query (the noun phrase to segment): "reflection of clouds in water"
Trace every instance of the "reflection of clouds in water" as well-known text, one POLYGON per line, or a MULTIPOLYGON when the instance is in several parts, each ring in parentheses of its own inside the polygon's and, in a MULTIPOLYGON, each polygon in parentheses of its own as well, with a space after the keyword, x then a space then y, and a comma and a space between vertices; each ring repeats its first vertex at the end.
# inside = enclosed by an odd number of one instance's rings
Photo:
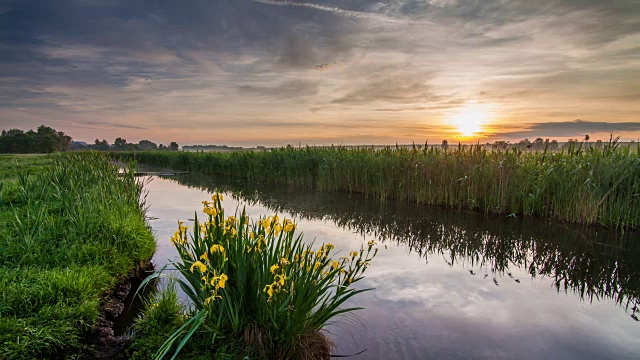
MULTIPOLYGON (((428 254, 428 262, 403 242, 386 241, 363 280, 356 284, 359 288, 372 287, 376 289, 351 299, 347 305, 366 307, 352 316, 339 318, 328 328, 337 344, 336 354, 352 354, 367 348, 366 352, 354 359, 490 358, 589 358, 631 358, 640 351, 640 326, 631 320, 613 300, 583 301, 573 294, 558 294, 550 277, 532 279, 526 270, 515 266, 510 269, 513 278, 470 263, 459 255, 453 266, 449 265, 450 253, 428 254), (493 284, 494 275, 499 285, 493 284)), ((156 179, 148 185, 150 211, 149 215, 158 219, 151 222, 158 239, 158 251, 154 259, 158 268, 177 255, 168 240, 177 227, 177 220, 193 219, 194 211, 201 213, 201 201, 210 199, 209 192, 183 186, 165 179, 156 179)), ((334 255, 343 255, 376 237, 369 231, 361 233, 339 226, 333 221, 308 218, 298 220, 299 229, 304 233, 305 241, 315 241, 317 246, 324 242, 332 242, 336 247, 334 255)), ((251 205, 227 195, 223 203, 230 216, 239 206, 245 206, 248 215, 255 221, 259 216, 275 213, 259 202, 251 205)), ((293 217, 289 211, 279 211, 280 217, 293 217)), ((317 204, 304 203, 309 211, 317 204)), ((418 232, 413 239, 418 244, 420 239, 418 232)), ((275 196, 269 200, 275 202, 282 200, 275 196)))

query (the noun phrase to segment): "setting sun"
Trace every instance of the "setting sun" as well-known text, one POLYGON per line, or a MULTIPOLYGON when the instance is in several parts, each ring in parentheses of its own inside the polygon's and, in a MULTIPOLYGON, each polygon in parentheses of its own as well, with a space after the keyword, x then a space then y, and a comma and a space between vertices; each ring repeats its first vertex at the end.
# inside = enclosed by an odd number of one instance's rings
POLYGON ((479 105, 468 105, 464 107, 450 118, 450 123, 455 126, 460 134, 465 137, 473 136, 483 131, 483 128, 487 121, 488 113, 486 109, 479 105))

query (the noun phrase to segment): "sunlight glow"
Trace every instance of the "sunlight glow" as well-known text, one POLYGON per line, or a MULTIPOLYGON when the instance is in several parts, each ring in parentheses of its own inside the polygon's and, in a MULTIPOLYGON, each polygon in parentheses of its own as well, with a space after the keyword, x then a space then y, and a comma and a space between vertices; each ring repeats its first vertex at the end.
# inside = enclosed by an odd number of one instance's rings
POLYGON ((484 126, 487 122, 488 118, 488 111, 484 106, 477 104, 469 104, 460 109, 460 111, 454 114, 450 119, 450 124, 456 127, 460 134, 465 137, 471 137, 484 131, 484 126))

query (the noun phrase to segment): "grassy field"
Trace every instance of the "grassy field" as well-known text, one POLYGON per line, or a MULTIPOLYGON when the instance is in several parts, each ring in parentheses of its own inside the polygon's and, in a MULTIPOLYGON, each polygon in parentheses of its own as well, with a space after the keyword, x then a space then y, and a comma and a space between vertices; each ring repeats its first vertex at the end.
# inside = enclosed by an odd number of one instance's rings
POLYGON ((141 200, 142 188, 133 176, 118 176, 118 170, 106 157, 95 154, 44 156, 2 156, 0 160, 0 197, 0 359, 75 358, 83 346, 80 340, 99 318, 101 302, 115 285, 142 262, 149 260, 155 249, 155 240, 145 221, 145 209, 141 200), (11 164, 15 158, 18 164, 18 170, 11 164))
POLYGON ((16 179, 19 173, 23 174, 27 173, 32 175, 43 171, 50 166, 53 155, 41 154, 0 154, 0 180, 7 180, 16 179))
POLYGON ((120 153, 114 155, 124 159, 134 158, 141 163, 206 174, 230 176, 252 182, 265 182, 338 191, 356 192, 384 199, 388 198, 425 204, 511 215, 537 216, 584 224, 602 224, 615 227, 640 225, 640 147, 623 147, 611 142, 599 147, 565 149, 555 152, 524 152, 516 149, 488 150, 481 146, 461 148, 450 147, 447 151, 436 148, 388 148, 382 149, 329 147, 285 148, 256 152, 210 152, 206 153, 158 152, 120 153))

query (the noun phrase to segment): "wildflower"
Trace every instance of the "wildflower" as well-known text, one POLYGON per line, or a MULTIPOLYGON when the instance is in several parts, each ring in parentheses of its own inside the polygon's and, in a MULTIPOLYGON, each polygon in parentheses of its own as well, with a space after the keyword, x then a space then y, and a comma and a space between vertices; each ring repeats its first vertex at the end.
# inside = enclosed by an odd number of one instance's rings
POLYGON ((281 258, 281 263, 284 267, 285 266, 290 264, 289 260, 285 258, 281 258))
POLYGON ((352 251, 351 253, 350 251, 350 256, 354 258, 358 256, 359 255, 358 251, 352 251))
POLYGON ((279 265, 275 264, 276 265, 272 265, 270 268, 270 272, 275 274, 275 270, 276 272, 279 268, 279 265))
POLYGON ((219 252, 224 253, 225 251, 224 247, 221 245, 215 244, 217 245, 213 245, 210 249, 210 251, 212 254, 219 251, 219 252))
POLYGON ((211 207, 205 207, 203 210, 204 213, 213 217, 217 216, 217 212, 218 213, 216 209, 211 207))
POLYGON ((200 256, 200 260, 210 261, 209 260, 208 255, 209 254, 205 253, 204 254, 200 256))
POLYGON ((330 243, 326 243, 328 244, 324 245, 327 250, 331 250, 332 249, 336 247, 332 244, 330 243))
POLYGON ((273 228, 275 230, 275 234, 276 236, 279 235, 282 230, 282 226, 278 223, 276 223, 273 228))
POLYGON ((375 240, 371 240, 368 242, 368 246, 371 247, 376 244, 375 240))
POLYGON ((336 269, 340 266, 339 265, 338 261, 333 261, 332 264, 332 268, 334 269, 336 269))
POLYGON ((221 274, 219 277, 218 286, 221 288, 225 288, 225 284, 228 279, 228 276, 224 274, 221 274))
POLYGON ((217 295, 213 295, 204 300, 204 305, 207 305, 212 301, 216 299, 222 299, 222 296, 217 295))
POLYGON ((267 293, 270 299, 273 295, 273 285, 266 285, 263 291, 267 293))
POLYGON ((223 196, 220 194, 214 194, 212 197, 212 201, 217 202, 219 199, 219 201, 223 201, 223 196))
POLYGON ((203 273, 206 271, 206 267, 202 262, 198 261, 197 261, 193 263, 190 269, 191 272, 193 272, 196 267, 198 268, 201 273, 203 273))
POLYGON ((283 275, 276 275, 274 278, 275 282, 273 283, 278 283, 282 286, 284 286, 285 281, 286 277, 283 275))
POLYGON ((255 239, 255 234, 252 230, 252 232, 250 232, 249 237, 252 241, 253 240, 255 239))

